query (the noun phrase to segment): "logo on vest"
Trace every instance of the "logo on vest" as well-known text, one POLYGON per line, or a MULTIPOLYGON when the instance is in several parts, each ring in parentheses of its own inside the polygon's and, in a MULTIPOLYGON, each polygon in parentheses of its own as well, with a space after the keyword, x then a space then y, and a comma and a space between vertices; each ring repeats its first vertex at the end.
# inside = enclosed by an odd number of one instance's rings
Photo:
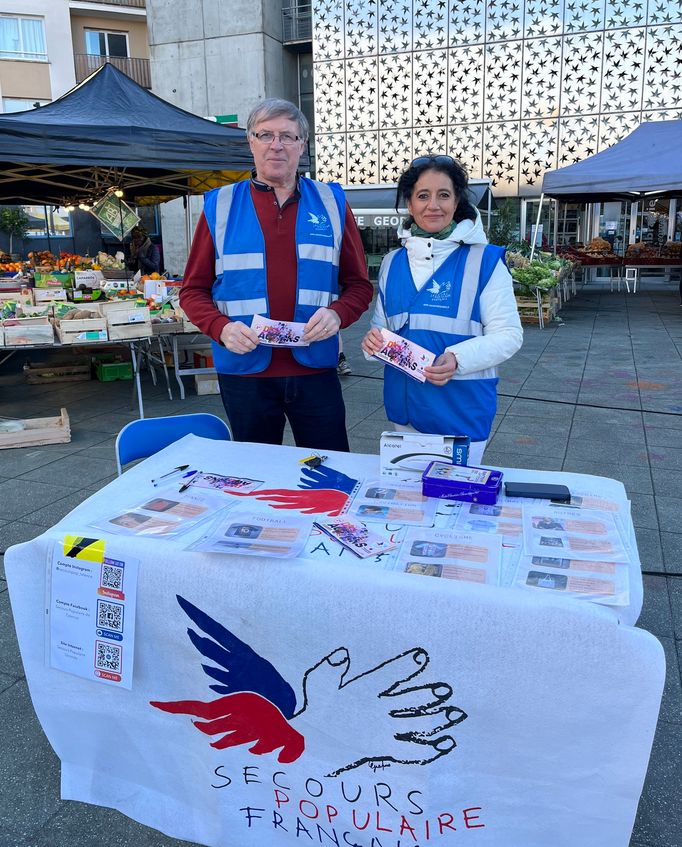
POLYGON ((309 211, 309 219, 308 223, 311 224, 313 229, 318 232, 323 231, 327 232, 328 226, 328 219, 325 215, 321 214, 315 214, 309 211))
POLYGON ((431 298, 432 301, 442 301, 449 297, 452 287, 451 282, 447 280, 440 283, 433 279, 430 287, 425 290, 432 295, 431 298))

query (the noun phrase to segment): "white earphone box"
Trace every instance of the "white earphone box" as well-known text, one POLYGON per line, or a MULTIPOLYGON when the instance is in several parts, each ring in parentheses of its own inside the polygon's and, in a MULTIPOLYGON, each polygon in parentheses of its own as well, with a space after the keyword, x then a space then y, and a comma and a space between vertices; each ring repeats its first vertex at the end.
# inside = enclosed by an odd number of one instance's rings
POLYGON ((458 465, 467 465, 470 440, 469 436, 448 436, 432 434, 387 431, 381 434, 380 449, 380 473, 382 477, 407 481, 420 481, 423 473, 432 461, 448 462, 458 465))

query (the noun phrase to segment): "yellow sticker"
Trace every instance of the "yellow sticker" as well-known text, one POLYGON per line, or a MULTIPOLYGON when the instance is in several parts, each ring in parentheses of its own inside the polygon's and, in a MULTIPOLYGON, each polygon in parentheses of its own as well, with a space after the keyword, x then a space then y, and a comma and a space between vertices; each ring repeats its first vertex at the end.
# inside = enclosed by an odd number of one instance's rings
POLYGON ((105 540, 69 535, 64 537, 64 554, 66 557, 101 563, 103 562, 105 550, 105 540))

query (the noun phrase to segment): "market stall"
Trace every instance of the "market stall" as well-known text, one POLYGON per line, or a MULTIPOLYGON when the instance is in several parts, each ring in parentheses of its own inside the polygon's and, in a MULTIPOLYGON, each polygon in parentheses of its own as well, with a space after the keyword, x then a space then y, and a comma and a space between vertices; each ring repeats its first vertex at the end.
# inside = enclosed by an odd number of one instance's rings
POLYGON ((514 843, 530 847, 622 847, 630 837, 653 738, 664 677, 663 649, 651 634, 634 626, 641 608, 641 579, 627 503, 622 483, 590 476, 505 470, 505 480, 565 482, 575 497, 568 526, 560 508, 544 503, 538 514, 501 497, 496 506, 422 499, 411 482, 379 479, 379 457, 334 453, 315 471, 299 464, 308 455, 302 449, 204 440, 190 435, 122 475, 37 539, 7 550, 6 573, 27 678, 37 715, 62 764, 62 797, 110 807, 176 838, 212 845, 284 845, 309 841, 369 845, 474 842, 485 847, 514 843), (316 526, 341 514, 345 520, 372 510, 382 516, 366 522, 386 549, 361 560, 316 526), (571 559, 553 559, 563 533, 578 539, 577 525, 599 532, 593 521, 611 528, 583 548, 583 557, 612 541, 621 565, 595 560, 589 576, 571 559), (514 560, 531 543, 547 544, 544 555, 514 560), (194 467, 205 470, 189 488, 184 480, 194 467))
MULTIPOLYGON (((679 268, 680 244, 675 239, 675 212, 677 195, 682 195, 682 120, 644 123, 614 145, 580 162, 544 174, 542 200, 546 196, 567 203, 602 203, 614 205, 621 201, 631 204, 630 224, 624 239, 626 247, 617 254, 609 242, 595 234, 591 243, 584 246, 568 246, 562 249, 562 254, 577 256, 584 267, 622 268, 679 268), (665 230, 645 242, 638 222, 639 208, 653 204, 653 198, 670 198, 665 230)), ((611 228, 615 232, 618 225, 615 220, 611 228)))
MULTIPOLYGON (((122 225, 130 207, 203 193, 213 187, 246 177, 253 163, 245 131, 220 125, 192 115, 156 97, 108 63, 60 99, 38 109, 0 116, 0 204, 33 203, 91 209, 107 201, 112 208, 114 230, 120 213, 122 233, 131 227, 122 225)), ((0 361, 17 349, 26 349, 32 344, 56 347, 116 342, 129 347, 132 340, 139 342, 133 368, 141 414, 142 401, 139 389, 139 360, 154 361, 165 369, 165 356, 152 352, 148 340, 182 330, 197 333, 197 329, 173 310, 176 321, 154 309, 150 299, 130 292, 131 276, 115 258, 104 254, 93 257, 67 255, 55 256, 45 251, 28 264, 6 263, 1 295, 7 300, 22 300, 21 309, 29 305, 40 314, 5 313, 0 326, 0 361), (93 312, 67 340, 60 336, 73 325, 60 327, 62 301, 75 299, 93 312), (39 290, 46 294, 49 299, 36 299, 39 290), (90 282, 93 272, 101 279, 95 284, 90 282)), ((189 249, 192 227, 187 213, 186 240, 189 249)))

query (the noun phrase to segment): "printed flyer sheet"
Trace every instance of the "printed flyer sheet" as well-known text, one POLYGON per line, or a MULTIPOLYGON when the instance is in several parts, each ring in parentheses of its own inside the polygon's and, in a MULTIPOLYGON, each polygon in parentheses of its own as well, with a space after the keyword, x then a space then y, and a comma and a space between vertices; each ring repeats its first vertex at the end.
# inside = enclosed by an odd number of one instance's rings
POLYGON ((372 532, 386 541, 388 546, 385 550, 366 558, 359 558, 354 553, 332 540, 330 536, 317 526, 313 526, 303 551, 299 554, 299 558, 318 561, 331 562, 335 567, 338 563, 387 570, 393 570, 393 563, 397 554, 397 550, 407 530, 402 526, 395 524, 389 524, 371 523, 372 532))
POLYGON ((425 382, 426 378, 423 372, 425 367, 432 365, 435 359, 435 354, 386 329, 382 328, 381 333, 384 340, 384 346, 379 352, 375 353, 373 357, 399 370, 408 376, 421 382, 425 382))
POLYGON ((410 525, 433 526, 439 499, 426 497, 422 494, 421 483, 397 482, 376 479, 366 479, 348 509, 349 514, 364 523, 368 521, 378 521, 384 523, 398 523, 410 525))
POLYGON ((571 557, 589 561, 599 561, 630 562, 630 555, 622 540, 612 512, 581 509, 577 510, 571 507, 557 508, 547 508, 543 505, 523 506, 524 538, 524 550, 526 555, 541 556, 571 557))
POLYGON ((364 524, 346 517, 341 517, 324 521, 316 521, 315 525, 329 536, 358 557, 363 559, 396 549, 397 544, 393 543, 367 528, 364 524))
POLYGON ((120 556, 113 551, 105 551, 105 540, 67 535, 64 540, 55 542, 48 563, 46 607, 48 663, 50 667, 92 680, 131 689, 134 651, 136 596, 139 562, 136 558, 120 556))
POLYGON ((303 340, 305 323, 281 321, 277 321, 256 315, 252 321, 251 327, 258 337, 258 342, 262 345, 282 347, 307 347, 310 343, 303 340))
POLYGON ((541 556, 523 556, 519 565, 514 582, 515 587, 541 589, 609 605, 627 605, 629 601, 628 565, 609 561, 589 561, 541 556))
POLYGON ((508 538, 517 539, 521 538, 523 534, 522 507, 529 502, 524 503, 522 498, 499 498, 497 503, 493 505, 474 503, 463 503, 461 508, 453 517, 452 528, 467 532, 472 532, 504 536, 508 538))
POLYGON ((195 488, 202 488, 225 493, 249 493, 257 489, 263 485, 263 481, 220 474, 199 472, 191 481, 191 486, 195 488))
POLYGON ((234 554, 252 556, 266 556, 278 558, 293 558, 302 551, 312 526, 312 518, 295 515, 274 515, 244 511, 231 511, 227 516, 221 517, 203 537, 185 549, 193 551, 234 554))
POLYGON ((438 577, 498 586, 499 580, 502 543, 499 537, 478 535, 451 530, 410 528, 402 544, 396 562, 395 569, 407 573, 438 577))
POLYGON ((131 536, 150 536, 166 539, 171 539, 193 528, 200 522, 215 515, 219 510, 229 508, 234 505, 231 500, 217 493, 191 487, 181 493, 176 489, 166 489, 146 498, 131 508, 118 512, 111 517, 92 522, 91 526, 114 533, 131 536))

